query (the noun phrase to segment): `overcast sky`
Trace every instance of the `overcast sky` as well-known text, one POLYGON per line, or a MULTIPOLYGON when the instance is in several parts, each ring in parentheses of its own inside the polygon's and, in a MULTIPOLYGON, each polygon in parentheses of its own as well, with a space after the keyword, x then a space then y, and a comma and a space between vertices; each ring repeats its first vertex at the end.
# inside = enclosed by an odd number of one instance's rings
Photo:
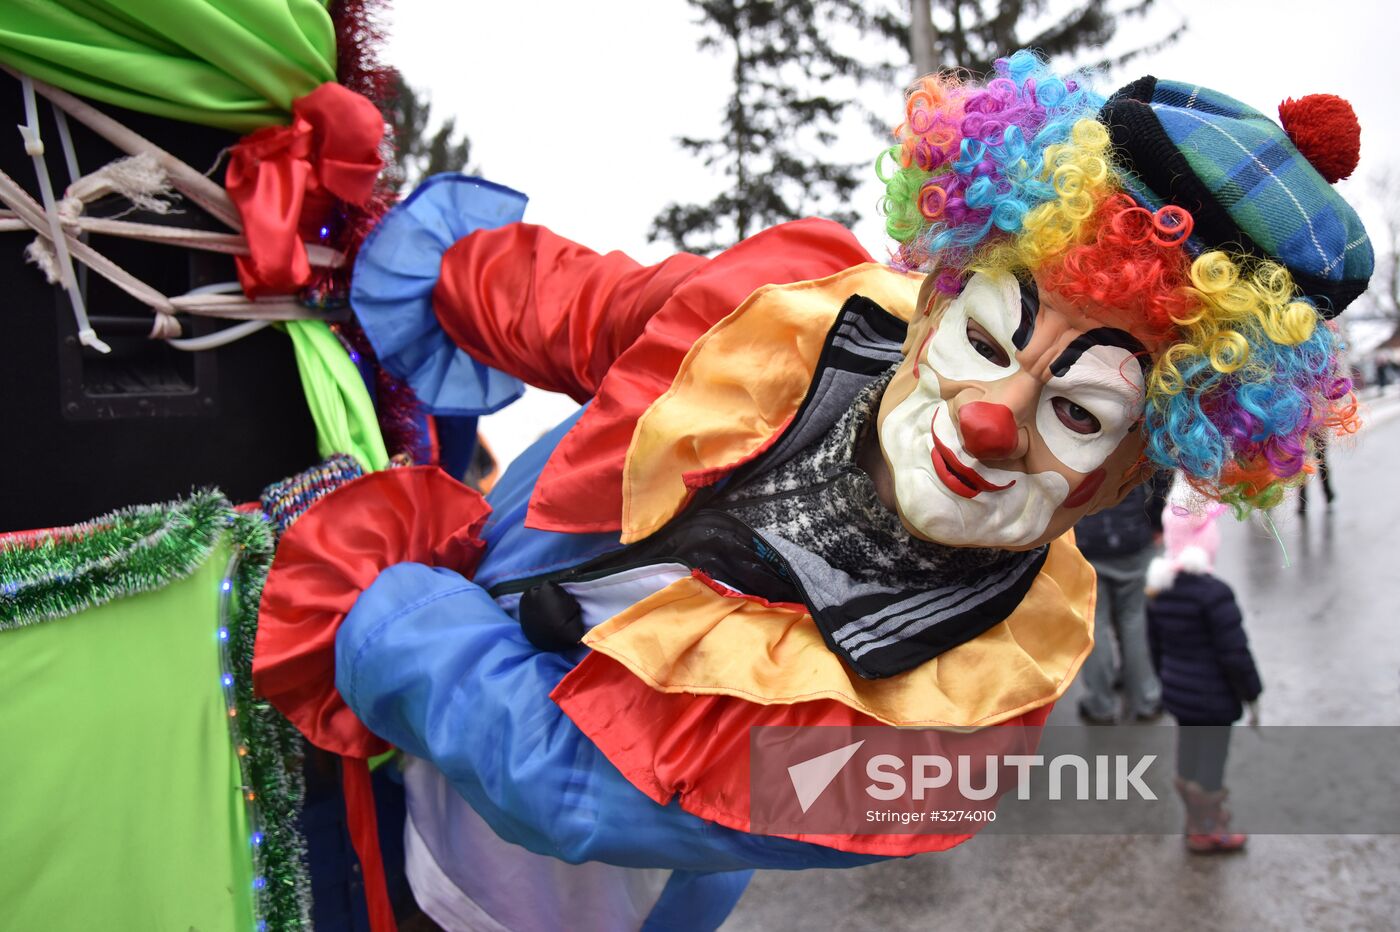
MULTIPOLYGON (((471 138, 474 164, 483 176, 525 192, 532 199, 525 218, 601 251, 620 249, 643 261, 657 261, 671 251, 663 244, 645 242, 651 219, 670 200, 706 200, 722 183, 677 147, 675 136, 714 134, 728 91, 728 60, 695 47, 703 33, 685 0, 454 2, 447 0, 396 0, 386 56, 415 86, 429 91, 435 115, 452 115, 471 138)), ((1367 201, 1366 179, 1386 164, 1400 164, 1400 9, 1382 0, 1159 0, 1152 18, 1126 27, 1124 40, 1158 34, 1184 18, 1190 27, 1183 39, 1165 51, 1138 60, 1109 81, 1108 91, 1142 74, 1192 81, 1225 92, 1273 116, 1282 98, 1330 92, 1350 99, 1363 127, 1361 164, 1355 181, 1343 182, 1343 192, 1370 220, 1380 208, 1367 201)), ((867 217, 855 232, 877 259, 888 251, 874 207, 880 193, 873 180, 855 199, 867 217)), ((865 102, 895 123, 900 117, 900 93, 894 89, 870 89, 865 102)), ((848 152, 874 157, 884 143, 859 125, 851 126, 848 152)), ((540 421, 550 421, 563 405, 539 412, 540 421)))
MULTIPOLYGON (((675 136, 713 134, 728 92, 728 61, 695 47, 703 33, 685 0, 446 2, 442 0, 394 0, 393 31, 385 56, 430 95, 436 114, 452 114, 473 141, 473 160, 485 176, 524 191, 532 199, 527 217, 598 249, 622 249, 645 261, 665 257, 667 247, 644 242, 650 220, 670 199, 697 200, 715 192, 719 182, 675 145, 675 136)), ((1161 0, 1148 22, 1126 26, 1130 38, 1159 31, 1184 18, 1190 27, 1183 40, 1111 77, 1114 87, 1144 73, 1193 81, 1226 92, 1273 116, 1280 99, 1318 92, 1337 93, 1353 102, 1363 125, 1362 177, 1387 160, 1400 161, 1400 10, 1378 0, 1161 0)), ((879 194, 872 182, 859 205, 871 219, 857 231, 868 249, 880 256, 885 247, 873 206, 879 194)), ((899 121, 899 92, 871 89, 865 95, 872 107, 899 121)), ((883 143, 853 124, 853 145, 873 158, 883 143)))

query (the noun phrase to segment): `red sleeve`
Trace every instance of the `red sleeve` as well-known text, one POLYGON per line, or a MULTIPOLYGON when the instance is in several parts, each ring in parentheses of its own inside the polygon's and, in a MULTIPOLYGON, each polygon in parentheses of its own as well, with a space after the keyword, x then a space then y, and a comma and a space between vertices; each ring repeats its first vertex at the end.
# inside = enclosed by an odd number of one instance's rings
POLYGON ((526 526, 552 531, 583 532, 617 530, 621 525, 623 464, 637 419, 666 389, 693 343, 761 286, 817 279, 872 260, 848 229, 828 220, 809 219, 782 224, 749 238, 711 260, 683 253, 647 268, 618 252, 600 255, 537 226, 518 223, 473 233, 454 244, 444 256, 433 302, 438 320, 455 343, 477 360, 539 387, 594 402, 553 452, 532 495, 526 526))
POLYGON ((574 532, 612 531, 621 528, 623 470, 626 453, 638 418, 670 385, 685 356, 697 339, 762 286, 818 279, 872 260, 849 230, 830 220, 810 219, 786 223, 764 231, 732 247, 696 269, 645 325, 641 334, 620 356, 601 384, 596 400, 559 444, 545 466, 531 500, 525 526, 544 530, 574 532))
POLYGON ((443 257, 440 279, 434 291, 434 306, 439 322, 454 342, 476 359, 542 389, 564 393, 581 402, 593 397, 613 361, 640 336, 647 322, 682 284, 710 260, 682 253, 647 268, 618 251, 601 255, 536 225, 516 223, 498 229, 477 231, 454 244, 443 257))

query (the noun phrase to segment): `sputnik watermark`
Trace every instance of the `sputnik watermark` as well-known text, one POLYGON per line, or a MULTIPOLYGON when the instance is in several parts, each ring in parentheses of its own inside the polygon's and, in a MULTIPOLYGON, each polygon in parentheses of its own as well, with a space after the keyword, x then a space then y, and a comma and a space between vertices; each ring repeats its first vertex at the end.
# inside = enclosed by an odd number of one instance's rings
MULTIPOLYGON (((872 727, 754 728, 751 733, 750 815, 756 830, 780 834, 973 834, 1008 817, 1007 807, 1028 807, 1038 816, 1033 825, 1047 824, 1043 812, 1051 815, 1057 831, 1082 821, 1083 806, 1118 807, 1120 825, 1139 818, 1143 806, 1153 807, 1172 786, 1173 758, 1160 744, 1144 747, 1095 745, 1089 731, 1068 746, 1042 747, 1040 728, 1000 727, 974 730, 902 729, 872 727)), ((1028 826, 1024 809, 1016 808, 1016 827, 1028 826)))
POLYGON ((1047 763, 1044 755, 986 755, 978 767, 969 755, 959 755, 955 763, 940 755, 913 755, 909 762, 909 779, 904 776, 905 761, 898 756, 884 754, 871 757, 867 763, 867 775, 873 782, 866 790, 873 798, 888 801, 909 795, 916 800, 924 800, 929 791, 949 787, 955 776, 957 793, 967 800, 984 801, 999 796, 999 775, 1009 768, 1015 771, 1016 799, 1032 799, 1032 770, 1041 767, 1048 767, 1048 799, 1106 800, 1123 801, 1134 799, 1157 800, 1157 796, 1143 780, 1147 770, 1158 758, 1156 754, 1143 755, 1134 760, 1128 755, 1095 755, 1090 758, 1075 754, 1058 754, 1047 763), (1073 795, 1065 796, 1066 770, 1072 771, 1073 795), (974 776, 980 769, 982 786, 973 786, 974 776))
MULTIPOLYGON (((866 795, 881 802, 906 799, 923 802, 944 789, 953 788, 961 799, 978 802, 994 799, 1004 792, 1000 775, 1012 770, 1017 800, 1031 800, 1035 768, 1046 768, 1049 800, 1155 800, 1159 797, 1142 778, 1159 756, 1153 753, 1139 756, 1059 754, 1048 760, 1040 754, 983 755, 979 761, 968 755, 915 754, 905 757, 893 754, 876 754, 865 759, 866 795)), ((807 812, 866 742, 861 740, 789 766, 788 774, 801 811, 807 812)), ((867 810, 869 821, 923 821, 924 812, 867 810)))

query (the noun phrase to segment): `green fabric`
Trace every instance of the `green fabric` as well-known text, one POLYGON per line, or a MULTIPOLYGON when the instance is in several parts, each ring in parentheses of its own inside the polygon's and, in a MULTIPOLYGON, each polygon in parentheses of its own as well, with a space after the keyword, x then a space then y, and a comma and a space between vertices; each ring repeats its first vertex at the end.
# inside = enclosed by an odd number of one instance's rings
POLYGON ((292 101, 336 77, 335 30, 322 0, 0 0, 0 62, 81 96, 170 119, 210 125, 243 133, 268 125, 288 123, 292 101))
MULTIPOLYGON (((6 638, 4 632, 61 626, 67 633, 61 647, 78 658, 88 654, 93 629, 81 620, 95 617, 120 626, 122 615, 92 615, 100 607, 136 601, 159 608, 159 600, 142 602, 146 595, 163 592, 211 565, 232 572, 230 591, 221 594, 221 609, 212 620, 206 604, 185 618, 209 627, 226 626, 226 642, 198 635, 199 644, 214 643, 221 667, 233 677, 225 699, 234 701, 237 714, 219 718, 238 750, 243 779, 234 781, 233 793, 253 791, 256 835, 251 836, 256 912, 267 928, 290 932, 310 928, 310 886, 298 822, 304 791, 301 766, 303 742, 293 726, 267 703, 254 700, 251 675, 260 594, 274 552, 271 525, 262 515, 236 513, 224 495, 203 490, 182 501, 120 509, 80 525, 39 534, 0 536, 0 660, 14 644, 32 643, 6 638), (226 560, 229 547, 237 559, 226 560)), ((58 755, 59 765, 85 758, 85 747, 59 739, 73 729, 48 736, 43 744, 27 748, 25 757, 58 755)), ((147 882, 148 872, 141 871, 129 895, 158 901, 165 878, 156 870, 154 887, 147 882)), ((121 669, 133 679, 167 675, 164 667, 142 655, 140 670, 121 669)), ((0 669, 0 711, 22 706, 8 698, 4 665, 0 669)), ((228 781, 205 781, 204 791, 221 800, 229 790, 228 781)), ((200 677, 195 691, 173 706, 182 716, 191 697, 201 698, 208 681, 200 677)), ((233 845, 237 866, 249 851, 236 836, 233 845)), ((240 870, 223 884, 228 891, 237 890, 244 872, 240 870)), ((0 712, 0 740, 12 740, 7 721, 0 712)), ((62 678, 67 668, 57 662, 44 674, 62 678)), ((160 781, 185 778, 155 769, 151 776, 160 781)), ((94 727, 109 710, 89 709, 94 727)), ((15 775, 0 779, 0 792, 8 792, 15 775)), ((67 781, 50 786, 51 793, 66 792, 67 781)), ((185 782, 180 787, 196 793, 198 786, 185 782)), ((167 741, 184 737, 167 729, 167 741)), ((90 796, 95 805, 111 794, 90 796)), ((152 650, 163 650, 164 638, 152 650)), ((87 736, 78 728, 79 743, 87 736)), ((117 655, 118 664, 131 659, 117 655)))
POLYGON ((219 587, 231 550, 222 539, 196 571, 160 589, 116 599, 59 619, 0 632, 0 743, 11 752, 0 772, 0 851, 5 852, 0 888, 4 928, 83 932, 91 930, 250 930, 253 926, 252 858, 237 758, 230 739, 217 640, 219 587))
POLYGON ((310 411, 317 430, 318 453, 324 458, 340 452, 353 456, 367 472, 385 468, 389 460, 372 401, 359 372, 336 337, 323 321, 294 321, 286 323, 285 330, 292 340, 300 377, 310 411))

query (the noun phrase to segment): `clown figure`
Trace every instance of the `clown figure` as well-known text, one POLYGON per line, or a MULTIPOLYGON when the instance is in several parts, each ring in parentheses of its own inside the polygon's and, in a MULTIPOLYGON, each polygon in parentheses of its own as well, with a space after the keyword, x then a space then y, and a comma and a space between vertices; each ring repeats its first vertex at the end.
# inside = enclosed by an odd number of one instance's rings
MULTIPOLYGON (((749 729, 767 725, 889 725, 964 729, 1042 724, 1092 648, 1093 572, 1072 544, 1075 521, 1115 503, 1156 469, 1176 469, 1201 493, 1243 512, 1272 506, 1306 475, 1308 433, 1355 429, 1355 407, 1327 319, 1364 290, 1372 259, 1364 229, 1317 168, 1276 121, 1213 90, 1148 77, 1104 98, 1086 75, 1058 76, 1031 52, 1016 52, 983 83, 932 74, 912 87, 894 145, 879 161, 893 262, 877 263, 838 224, 807 219, 768 230, 711 259, 681 254, 647 268, 618 253, 599 254, 520 220, 525 197, 476 178, 434 178, 386 217, 359 253, 351 304, 380 357, 433 411, 480 412, 510 401, 515 378, 575 397, 581 412, 544 436, 509 469, 487 499, 419 466, 369 475, 323 498, 287 533, 265 591, 258 647, 263 672, 332 668, 334 679, 267 694, 295 722, 383 738, 407 753, 409 875, 423 908, 448 928, 717 927, 744 887, 748 869, 847 866, 954 846, 967 835, 754 834, 750 818, 749 729)), ((1330 99, 1303 98, 1287 117, 1292 126, 1330 121, 1342 145, 1356 126, 1330 99)))

